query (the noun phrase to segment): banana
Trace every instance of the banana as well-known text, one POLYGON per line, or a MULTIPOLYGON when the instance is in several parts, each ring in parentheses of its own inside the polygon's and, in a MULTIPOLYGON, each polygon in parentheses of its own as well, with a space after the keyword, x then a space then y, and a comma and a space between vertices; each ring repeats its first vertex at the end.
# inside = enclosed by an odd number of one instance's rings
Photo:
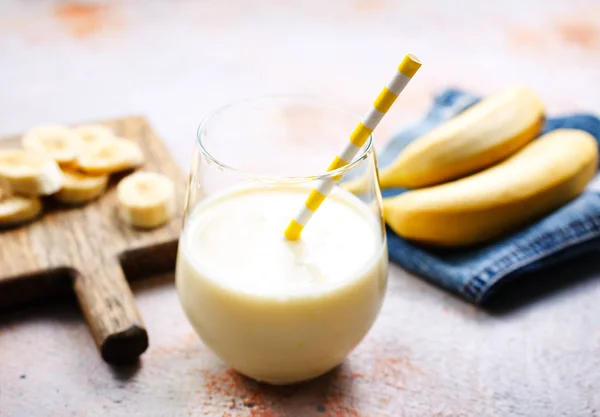
POLYGON ((339 186, 347 191, 358 195, 370 191, 370 185, 373 183, 369 181, 369 178, 366 174, 355 179, 349 180, 344 181, 340 182, 339 186))
POLYGON ((10 188, 10 183, 4 178, 0 176, 0 200, 4 197, 6 197, 12 194, 10 188))
POLYGON ((105 141, 107 141, 115 138, 114 134, 110 129, 105 126, 101 125, 82 125, 72 129, 75 134, 79 137, 85 146, 88 146, 105 141))
POLYGON ((118 212, 122 220, 133 226, 143 228, 151 228, 156 227, 165 223, 173 217, 175 210, 175 192, 173 182, 169 178, 162 174, 141 171, 132 174, 121 180, 117 187, 118 212))
POLYGON ((0 227, 12 226, 18 224, 31 220, 39 215, 42 210, 42 205, 40 199, 36 197, 10 196, 5 196, 0 199, 0 227))
POLYGON ((384 212, 387 223, 397 234, 407 239, 438 246, 457 247, 485 242, 510 232, 528 223, 559 207, 578 196, 596 173, 598 161, 598 145, 591 135, 583 131, 572 129, 560 129, 542 136, 505 161, 489 169, 456 181, 423 189, 409 191, 396 197, 384 200, 384 212))
POLYGON ((62 126, 54 125, 40 126, 32 129, 23 136, 22 141, 22 145, 25 150, 44 153, 54 159, 60 164, 67 164, 73 161, 82 150, 83 144, 80 138, 70 129, 62 126))
POLYGON ((541 129, 544 119, 544 108, 540 98, 530 89, 523 87, 513 87, 490 96, 408 145, 391 165, 380 172, 380 184, 382 188, 392 188, 396 187, 417 188, 438 184, 470 174, 493 165, 514 153, 537 136, 541 129))
POLYGON ((64 203, 71 204, 81 204, 92 200, 103 194, 107 187, 108 179, 108 175, 90 175, 73 170, 63 170, 65 180, 61 189, 53 197, 64 203))
POLYGON ((64 177, 56 161, 49 156, 41 153, 17 149, 11 150, 0 151, 0 176, 9 186, 11 190, 17 193, 36 196, 53 194, 61 188, 64 181, 64 177))
POLYGON ((140 166, 143 162, 144 158, 141 148, 135 143, 125 139, 115 138, 108 140, 103 140, 90 146, 85 148, 80 156, 76 159, 76 164, 79 169, 90 174, 108 174, 134 168, 140 166))
POLYGON ((4 198, 9 197, 12 193, 10 192, 10 188, 7 186, 3 186, 2 184, 2 180, 0 180, 0 201, 4 198))

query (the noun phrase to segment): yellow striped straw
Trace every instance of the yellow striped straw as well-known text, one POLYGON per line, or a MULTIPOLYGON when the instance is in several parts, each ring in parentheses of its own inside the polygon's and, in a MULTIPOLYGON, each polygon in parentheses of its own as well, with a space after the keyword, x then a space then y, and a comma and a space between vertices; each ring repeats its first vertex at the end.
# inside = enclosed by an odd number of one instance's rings
MULTIPOLYGON (((421 63, 417 57, 408 53, 403 59, 392 79, 383 89, 374 102, 372 107, 363 118, 350 136, 349 141, 345 148, 333 161, 326 171, 334 170, 349 164, 372 133, 389 109, 420 67, 421 63)), ((285 231, 285 237, 292 242, 299 239, 302 231, 312 216, 332 190, 336 182, 340 179, 341 175, 322 181, 316 188, 312 190, 299 213, 291 221, 285 231)))

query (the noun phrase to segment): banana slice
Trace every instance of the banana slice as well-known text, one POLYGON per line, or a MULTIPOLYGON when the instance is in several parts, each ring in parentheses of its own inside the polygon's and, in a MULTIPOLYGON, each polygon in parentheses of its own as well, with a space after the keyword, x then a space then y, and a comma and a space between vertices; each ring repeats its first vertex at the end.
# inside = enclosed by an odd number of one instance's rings
POLYGON ((156 227, 165 223, 173 217, 175 210, 175 190, 172 180, 165 175, 151 172, 137 172, 123 179, 118 185, 117 189, 118 209, 121 219, 127 223, 134 226, 144 228, 151 228, 156 227))
POLYGON ((72 129, 75 134, 79 136, 85 147, 98 143, 114 139, 116 137, 111 130, 105 126, 101 125, 82 125, 72 129))
POLYGON ((67 164, 75 159, 83 149, 83 143, 79 137, 71 129, 61 126, 48 125, 50 126, 42 126, 34 128, 24 135, 22 139, 22 145, 25 150, 40 152, 48 155, 60 164, 67 164))
POLYGON ((36 217, 41 213, 42 207, 40 199, 36 197, 10 196, 0 199, 0 227, 12 226, 18 224, 28 221, 36 217))
POLYGON ((62 188, 53 196, 58 200, 64 203, 73 204, 81 204, 92 200, 103 194, 107 187, 108 179, 108 175, 90 175, 73 170, 63 170, 65 180, 62 188))
POLYGON ((141 148, 135 143, 125 139, 116 138, 111 140, 101 141, 86 148, 77 159, 77 166, 83 171, 90 174, 107 174, 137 167, 141 165, 144 159, 141 148))
POLYGON ((64 181, 64 177, 56 161, 49 156, 41 153, 28 151, 18 149, 16 150, 10 150, 0 151, 0 176, 4 181, 8 183, 11 190, 17 193, 36 196, 53 194, 61 188, 64 181))
POLYGON ((10 188, 10 183, 4 178, 0 176, 0 200, 5 197, 12 195, 10 188))

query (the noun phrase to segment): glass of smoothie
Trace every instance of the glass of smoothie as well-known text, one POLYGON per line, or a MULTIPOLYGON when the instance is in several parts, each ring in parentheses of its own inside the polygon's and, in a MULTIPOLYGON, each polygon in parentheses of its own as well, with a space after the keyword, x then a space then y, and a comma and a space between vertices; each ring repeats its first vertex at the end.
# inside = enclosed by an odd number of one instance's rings
POLYGON ((331 160, 346 143, 360 116, 330 105, 298 97, 271 96, 242 101, 222 108, 206 117, 199 127, 195 144, 176 270, 176 285, 185 314, 204 344, 240 374, 272 384, 289 384, 317 377, 339 365, 368 332, 379 313, 386 289, 388 261, 381 195, 377 179, 376 159, 372 138, 368 139, 350 164, 334 171, 325 172, 331 160), (291 219, 299 212, 311 190, 332 177, 339 180, 304 229, 298 242, 285 240, 284 232, 291 219), (357 195, 347 191, 343 186, 346 181, 361 182, 357 195))

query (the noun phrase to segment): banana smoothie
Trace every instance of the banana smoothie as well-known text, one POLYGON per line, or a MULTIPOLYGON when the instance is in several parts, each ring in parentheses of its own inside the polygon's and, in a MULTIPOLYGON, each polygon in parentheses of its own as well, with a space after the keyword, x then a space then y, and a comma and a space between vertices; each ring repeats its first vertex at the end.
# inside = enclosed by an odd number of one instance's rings
POLYGON ((186 226, 180 240, 176 274, 176 284, 183 308, 193 326, 205 344, 223 360, 239 372, 255 379, 275 384, 293 383, 318 376, 339 365, 370 329, 380 309, 387 283, 387 250, 381 224, 369 207, 353 195, 337 187, 324 202, 298 242, 289 242, 282 235, 290 218, 303 203, 311 188, 305 187, 271 186, 246 186, 242 188, 233 188, 211 196, 196 206, 188 216, 186 226))

